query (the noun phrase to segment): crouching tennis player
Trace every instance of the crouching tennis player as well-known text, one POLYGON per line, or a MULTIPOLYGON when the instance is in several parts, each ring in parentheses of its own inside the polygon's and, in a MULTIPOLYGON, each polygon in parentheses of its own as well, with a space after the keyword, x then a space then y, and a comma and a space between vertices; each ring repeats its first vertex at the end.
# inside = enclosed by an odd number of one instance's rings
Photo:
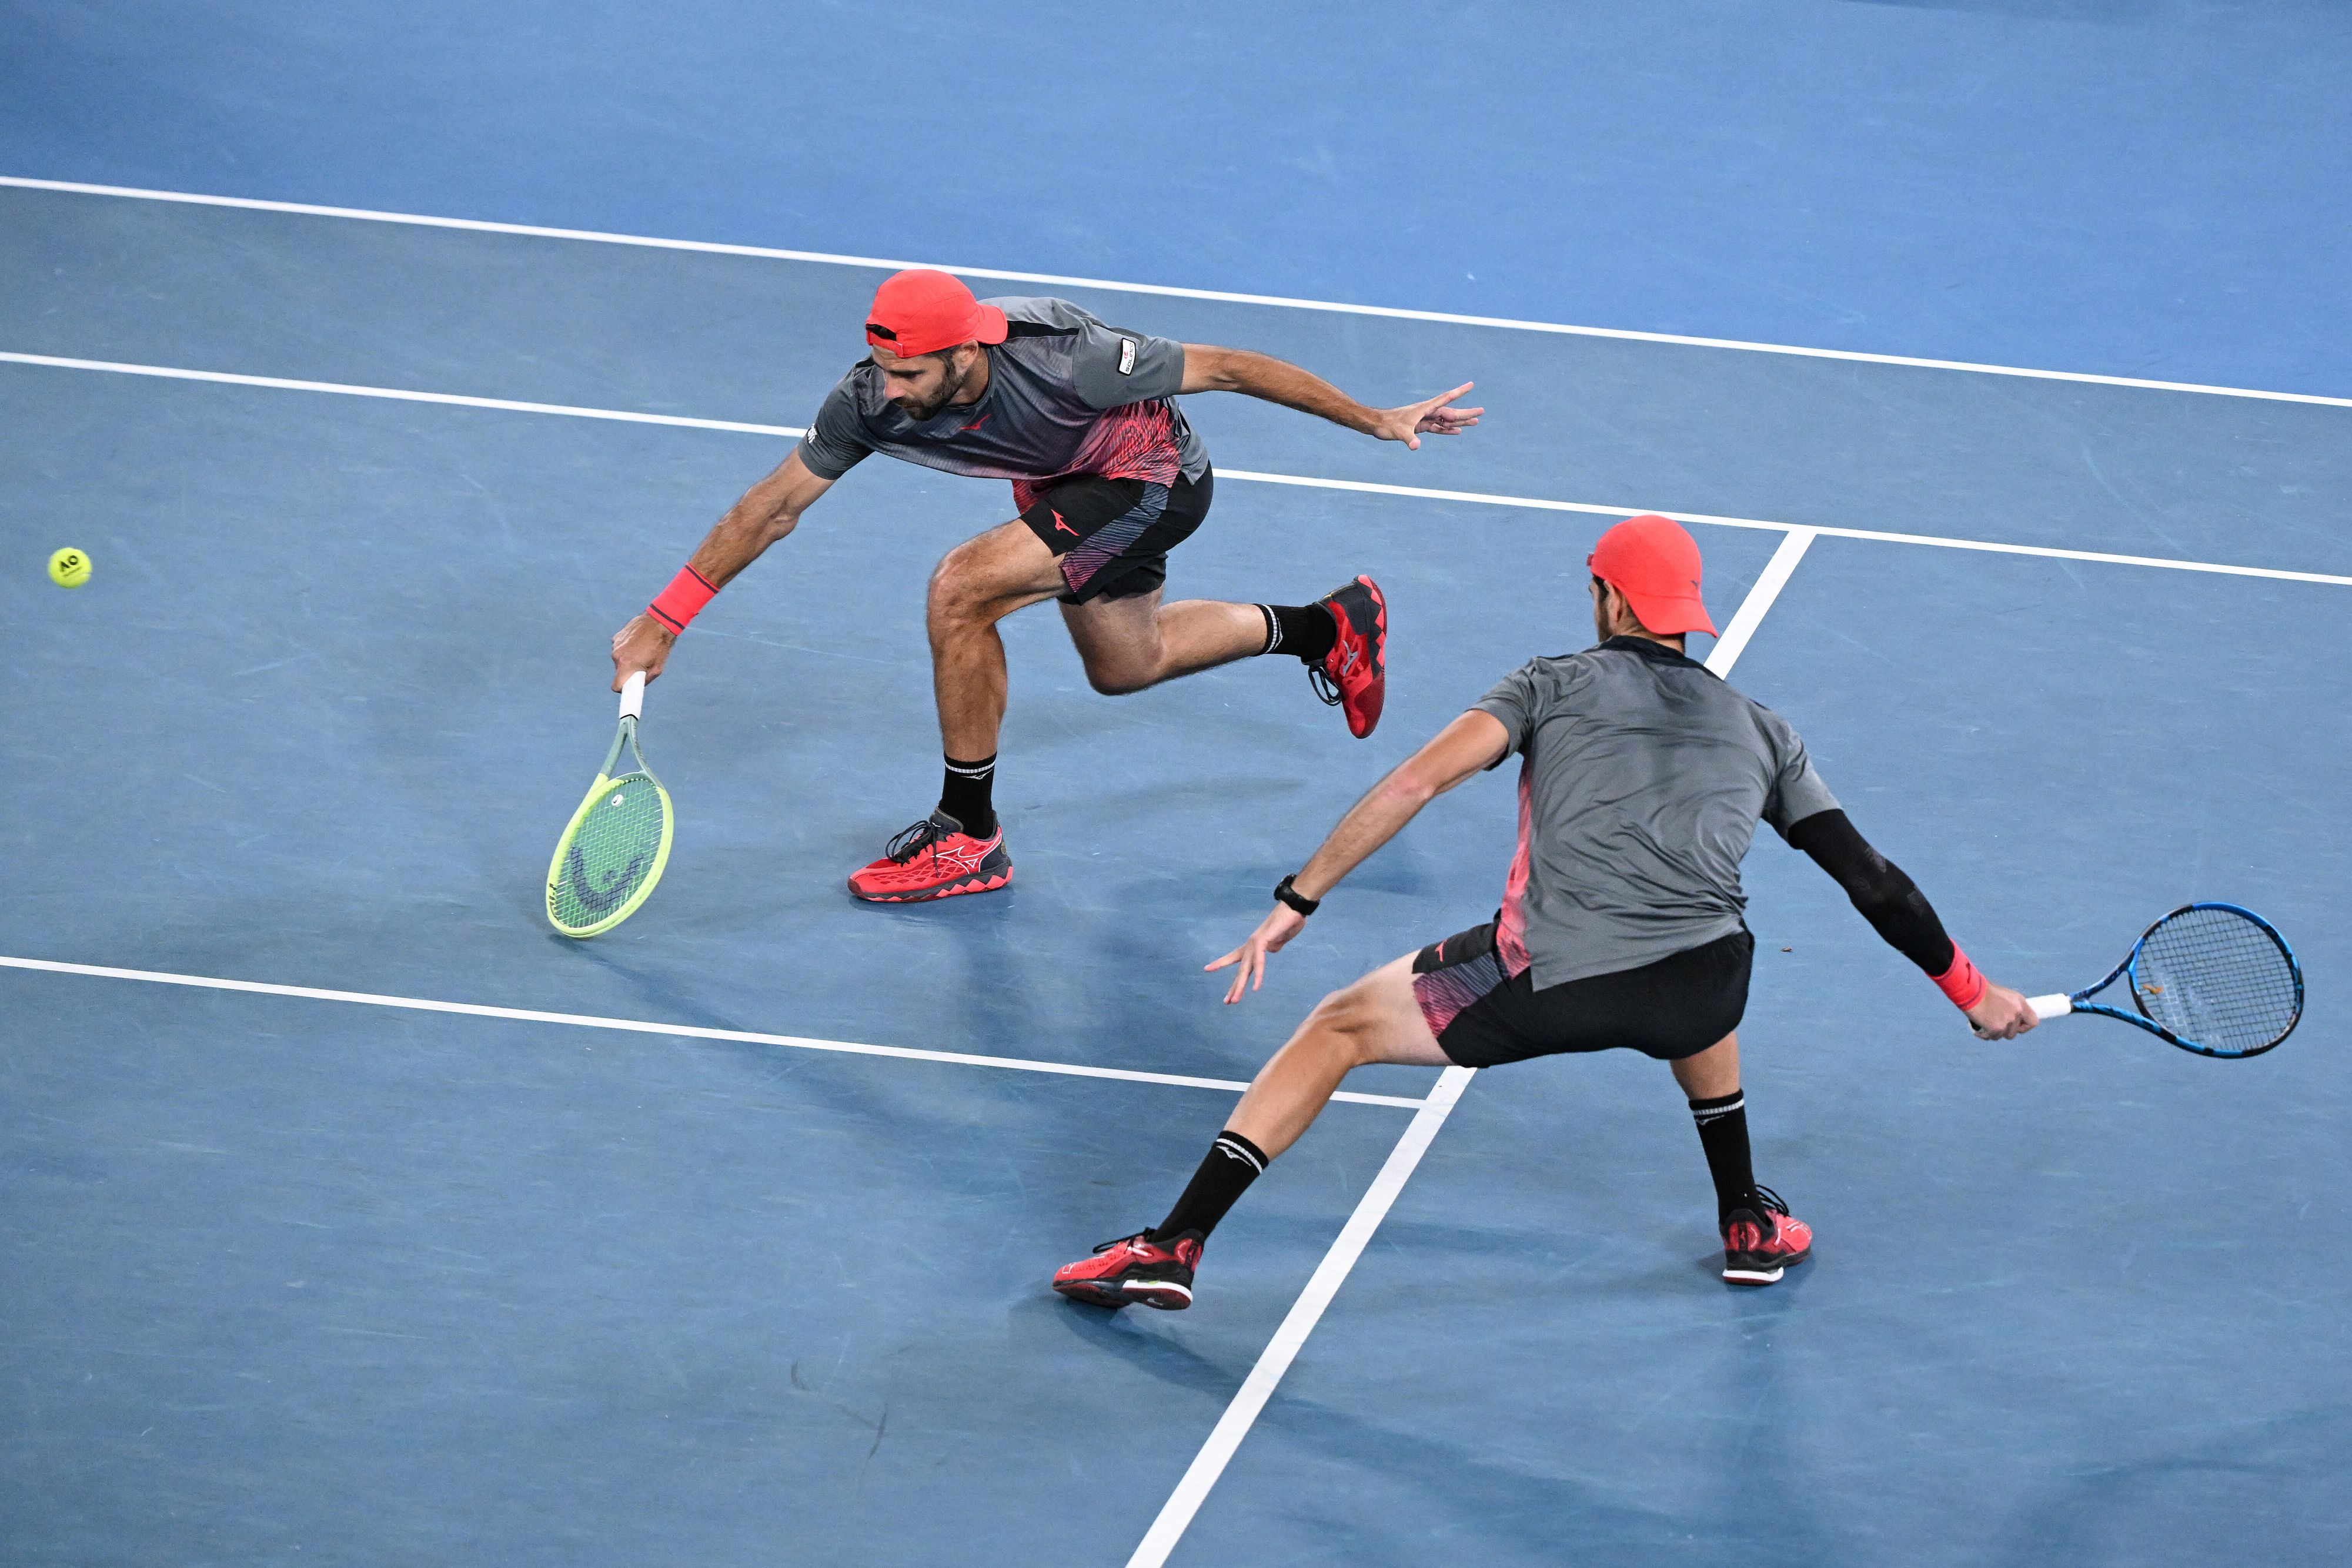
POLYGON ((1099 1306, 1187 1307, 1205 1239, 1253 1181, 1304 1133, 1351 1068, 1370 1063, 1487 1067, 1548 1055, 1626 1047, 1666 1061, 1688 1099, 1717 1192, 1727 1282, 1767 1286, 1810 1256, 1811 1229, 1753 1176, 1735 1031, 1747 1005, 1752 949, 1738 869, 1760 819, 1824 868, 1883 937, 1927 973, 1984 1038, 2009 1039, 2034 1026, 2035 1015, 2018 992, 1989 982, 1953 943, 1914 882, 1866 844, 1820 779, 1792 727, 1683 653, 1684 632, 1715 630, 1700 599, 1700 552, 1678 524, 1650 515, 1610 528, 1589 560, 1598 646, 1570 656, 1538 658, 1517 671, 1356 803, 1301 871, 1276 886, 1276 904, 1245 943, 1207 967, 1237 967, 1226 1002, 1260 985, 1267 956, 1295 937, 1325 895, 1435 797, 1517 751, 1521 758, 1518 843, 1496 919, 1395 959, 1324 999, 1258 1074, 1165 1221, 1057 1270, 1055 1291, 1099 1306))

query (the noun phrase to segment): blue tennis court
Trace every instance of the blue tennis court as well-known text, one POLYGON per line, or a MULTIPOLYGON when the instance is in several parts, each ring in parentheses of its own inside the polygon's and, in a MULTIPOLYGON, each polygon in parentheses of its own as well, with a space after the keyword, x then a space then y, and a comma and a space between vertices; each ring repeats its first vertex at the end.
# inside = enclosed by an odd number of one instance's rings
POLYGON ((1349 26, 1217 5, 1119 26, 1074 5, 975 25, 964 9, 420 7, 402 26, 293 6, 1 8, 0 327, 0 600, 14 695, 0 941, 0 1562, 849 1563, 2321 1563, 2352 1549, 2344 972, 2352 789, 2352 373, 2340 288, 2350 25, 2333 8, 2011 4, 1479 8, 1447 26, 1383 5, 1349 26), (2196 898, 2247 904, 2294 938, 2310 988, 2295 1038, 2251 1061, 2207 1061, 2090 1018, 1985 1044, 1804 859, 1763 832, 1746 869, 1758 954, 1744 1054, 1759 1170, 1819 1230, 1818 1257, 1769 1291, 1727 1291, 1690 1119, 1663 1069, 1627 1051, 1491 1071, 1368 1068, 1218 1230, 1191 1312, 1096 1313, 1046 1290, 1055 1265, 1158 1215, 1257 1067, 1326 990, 1493 912, 1515 838, 1511 768, 1447 796, 1346 883, 1240 1009, 1205 975, 1352 799, 1515 665, 1591 641, 1585 554, 1611 522, 1653 509, 1691 526, 1737 685, 1790 718, 1859 827, 1913 874, 1987 973, 2033 992, 2095 979, 2157 914, 2196 898), (816 411, 883 276, 913 262, 958 266, 981 293, 1051 293, 1152 335, 1263 350, 1385 404, 1475 381, 1482 426, 1411 454, 1245 398, 1186 401, 1219 471, 1215 512, 1171 562, 1171 596, 1299 601, 1367 570, 1392 605, 1387 716, 1359 743, 1283 660, 1245 661, 1129 697, 1097 695, 1049 610, 1004 622, 1013 686, 996 795, 1020 872, 1008 893, 894 909, 853 904, 840 879, 929 801, 939 765, 922 593, 942 552, 1011 515, 1003 487, 870 461, 702 615, 648 696, 644 740, 679 810, 667 876, 641 914, 585 944, 547 928, 546 858, 612 730, 607 639, 816 411), (950 84, 1025 78, 1053 60, 1053 114, 950 84), (61 544, 96 562, 72 593, 40 572, 61 544))

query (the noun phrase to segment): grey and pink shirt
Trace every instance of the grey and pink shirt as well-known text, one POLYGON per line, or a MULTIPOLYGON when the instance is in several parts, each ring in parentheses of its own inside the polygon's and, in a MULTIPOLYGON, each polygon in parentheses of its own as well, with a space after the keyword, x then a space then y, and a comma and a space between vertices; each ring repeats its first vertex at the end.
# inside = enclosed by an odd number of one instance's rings
POLYGON ((1687 657, 1647 638, 1618 637, 1577 654, 1536 659, 1512 674, 1474 706, 1502 722, 1521 760, 1518 841, 1496 927, 1496 948, 1507 974, 1531 968, 1536 988, 1646 965, 1738 930, 1747 903, 1738 871, 1759 820, 1783 834, 1802 819, 1839 808, 1790 724, 1687 657))
POLYGON ((986 392, 971 406, 944 408, 927 421, 915 422, 887 400, 881 372, 868 359, 853 368, 828 395, 798 449, 803 464, 820 478, 834 480, 875 451, 952 474, 1010 480, 1022 511, 1055 480, 1083 475, 1174 486, 1180 477, 1197 480, 1210 469, 1207 452, 1174 402, 1185 370, 1182 343, 1111 327, 1068 301, 1042 298, 1004 298, 986 301, 1005 311, 1009 329, 1005 342, 987 347, 991 374, 986 392))

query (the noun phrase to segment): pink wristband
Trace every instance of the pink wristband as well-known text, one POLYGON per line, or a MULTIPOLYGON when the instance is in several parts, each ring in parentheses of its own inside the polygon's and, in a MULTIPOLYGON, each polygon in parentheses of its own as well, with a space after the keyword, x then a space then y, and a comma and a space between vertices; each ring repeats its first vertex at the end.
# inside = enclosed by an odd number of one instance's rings
POLYGON ((1953 960, 1945 972, 1931 977, 1948 998, 1963 1010, 1975 1006, 1982 998, 1990 983, 1955 943, 1953 960))
POLYGON ((667 588, 647 606, 647 612, 674 633, 680 633, 717 593, 719 588, 688 564, 680 570, 667 588))

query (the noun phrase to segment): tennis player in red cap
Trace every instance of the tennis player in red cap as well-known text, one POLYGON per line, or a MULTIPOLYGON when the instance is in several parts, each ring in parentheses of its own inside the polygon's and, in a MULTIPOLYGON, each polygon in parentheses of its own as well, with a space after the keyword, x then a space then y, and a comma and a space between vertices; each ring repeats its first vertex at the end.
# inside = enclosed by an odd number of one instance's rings
POLYGON ((1024 298, 980 300, 947 273, 919 268, 895 275, 878 288, 865 329, 870 351, 832 391, 797 449, 720 519, 669 586, 614 637, 614 689, 635 672, 658 676, 676 638, 719 590, 797 526, 803 512, 857 463, 875 451, 950 473, 1011 480, 1019 517, 952 549, 932 573, 926 612, 945 764, 939 809, 890 841, 884 856, 849 877, 850 892, 871 902, 923 900, 1004 887, 1013 870, 992 800, 998 738, 1009 685, 998 621, 1028 605, 1056 598, 1092 685, 1119 695, 1248 656, 1284 652, 1304 662, 1318 696, 1340 708, 1353 735, 1369 736, 1384 706, 1386 603, 1372 579, 1361 575, 1307 605, 1162 601, 1168 552, 1199 528, 1209 508, 1213 478, 1207 454, 1173 398, 1207 390, 1245 392, 1416 449, 1423 435, 1459 434, 1484 411, 1451 406, 1470 386, 1401 408, 1371 409, 1305 371, 1259 353, 1160 339, 1109 326, 1066 300, 1024 298))
POLYGON ((1274 908, 1244 945, 1207 967, 1236 969, 1224 1000, 1236 1003, 1346 874, 1393 836, 1431 800, 1517 751, 1521 758, 1518 845, 1495 919, 1396 959, 1325 998, 1260 1071, 1165 1221, 1059 1270, 1054 1289, 1096 1306, 1187 1307, 1205 1239, 1249 1184, 1306 1130, 1350 1069, 1369 1063, 1486 1067, 1549 1055, 1628 1047, 1665 1061, 1686 1095, 1715 1186, 1727 1283, 1766 1286, 1811 1255, 1811 1229, 1753 1176, 1735 1031, 1746 1007, 1752 949, 1738 870, 1759 819, 1826 869, 1885 939, 1916 963, 1987 1038, 2008 1039, 2033 1026, 2034 1014, 2018 992, 1989 983, 1952 942, 1916 885, 1863 841, 1820 778, 1791 727, 1683 653, 1685 632, 1715 631, 1701 597, 1701 557, 1690 535, 1668 518, 1644 515, 1611 528, 1589 559, 1597 646, 1574 655, 1536 659, 1510 675, 1357 803, 1300 871, 1276 885, 1274 908))

